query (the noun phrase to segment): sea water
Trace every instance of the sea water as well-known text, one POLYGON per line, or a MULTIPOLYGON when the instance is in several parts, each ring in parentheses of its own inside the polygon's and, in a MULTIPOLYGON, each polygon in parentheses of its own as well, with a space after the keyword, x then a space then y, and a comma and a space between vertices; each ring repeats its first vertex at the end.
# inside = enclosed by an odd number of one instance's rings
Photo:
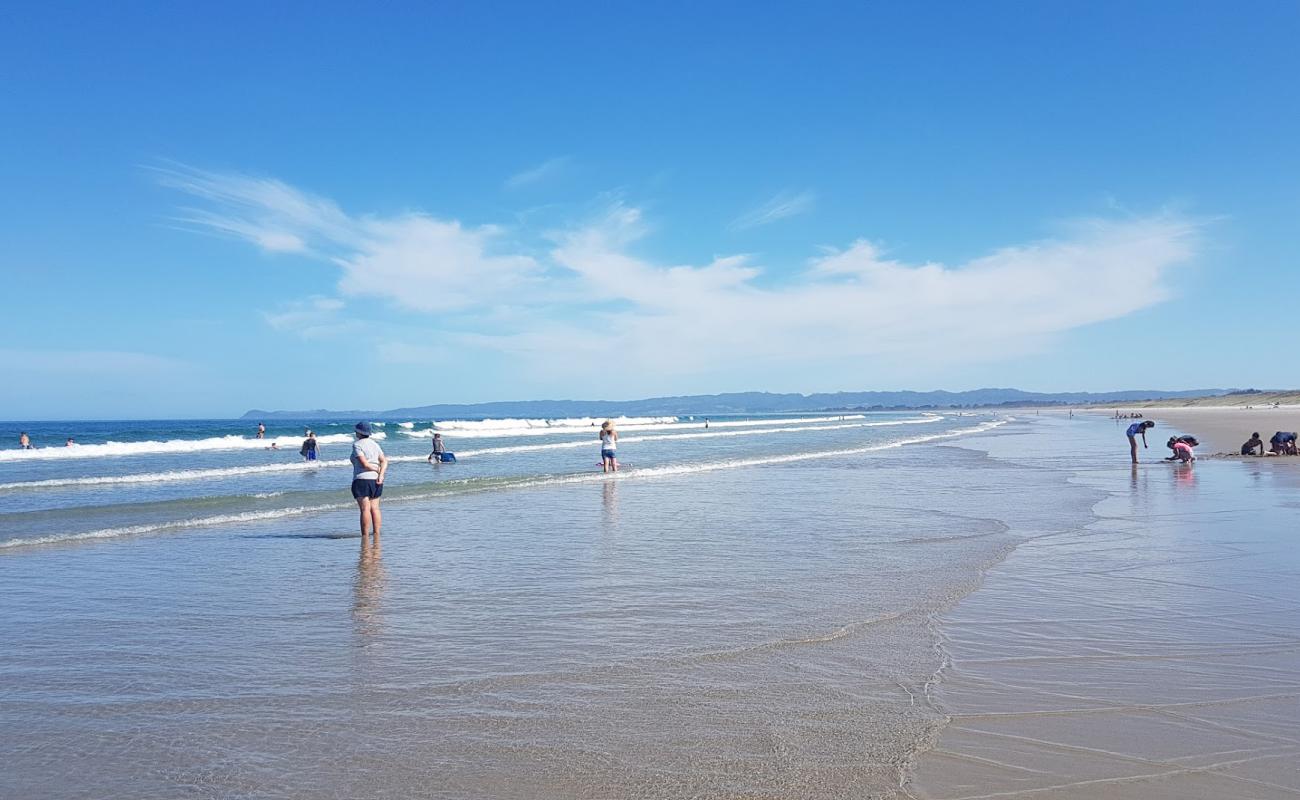
POLYGON ((312 466, 299 461, 300 423, 272 429, 279 451, 217 423, 139 423, 131 431, 78 429, 80 446, 52 453, 5 451, 0 463, 0 598, 0 764, 0 797, 859 797, 897 795, 917 754, 933 742, 945 717, 933 694, 947 661, 936 621, 1020 540, 1085 525, 1098 492, 1069 482, 1068 468, 1023 464, 959 447, 963 441, 1015 431, 1027 424, 1002 415, 830 414, 789 417, 625 420, 617 476, 600 474, 597 430, 587 421, 439 425, 458 463, 430 466, 428 421, 385 420, 381 443, 394 463, 385 490, 383 538, 377 548, 358 539, 347 457, 350 425, 316 425, 323 460, 312 466))

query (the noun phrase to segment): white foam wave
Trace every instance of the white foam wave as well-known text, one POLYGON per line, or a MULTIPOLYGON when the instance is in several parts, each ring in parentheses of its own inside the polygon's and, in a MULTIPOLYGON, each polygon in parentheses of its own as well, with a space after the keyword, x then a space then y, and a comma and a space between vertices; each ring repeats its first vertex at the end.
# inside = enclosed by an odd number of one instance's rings
POLYGON ((269 520, 308 513, 346 508, 352 504, 333 504, 326 506, 309 507, 305 506, 261 511, 219 515, 175 521, 110 528, 71 534, 54 534, 26 539, 12 539, 0 542, 0 550, 19 547, 48 544, 57 544, 115 538, 153 533, 166 530, 183 529, 269 520))
MULTIPOLYGON (((612 475, 596 472, 544 477, 495 484, 490 488, 516 488, 596 482, 614 479, 637 479, 694 474, 732 468, 780 464, 842 456, 862 454, 986 432, 1009 422, 1012 417, 987 422, 968 428, 952 429, 946 432, 858 447, 819 451, 643 468, 626 469, 612 475)), ((352 503, 334 503, 313 507, 299 506, 288 508, 187 519, 180 521, 111 528, 73 534, 56 534, 48 536, 0 541, 0 550, 47 544, 58 544, 145 534, 174 529, 183 529, 277 519, 309 513, 350 509, 352 503)), ((394 498, 402 501, 423 500, 439 496, 436 492, 394 498)))
MULTIPOLYGON (((191 481, 255 474, 290 473, 315 470, 324 467, 348 467, 351 463, 345 459, 285 463, 107 476, 76 477, 0 483, 0 491, 54 488, 63 487, 191 481)), ((942 418, 929 417, 867 422, 803 425, 733 430, 719 430, 697 431, 686 433, 657 433, 660 429, 680 430, 681 426, 661 426, 646 434, 621 436, 620 443, 650 442, 780 434, 787 433, 830 431, 851 428, 900 426, 935 422, 942 418)), ((533 452, 598 446, 599 442, 585 440, 481 448, 455 451, 458 458, 471 458, 476 456, 533 452)), ((410 463, 425 461, 428 455, 389 456, 391 463, 410 463)), ((864 419, 863 414, 845 419, 864 419)), ((802 421, 815 422, 820 418, 810 418, 802 421)))
MULTIPOLYGON (((24 450, 0 450, 0 461, 53 460, 165 454, 180 454, 224 450, 266 450, 274 444, 276 449, 297 452, 303 439, 298 436, 285 436, 263 439, 253 439, 233 435, 200 439, 180 439, 163 441, 113 442, 24 450)), ((318 444, 350 444, 354 438, 352 434, 338 433, 316 437, 318 444)), ((386 435, 382 432, 376 432, 373 438, 382 440, 386 435)))
MULTIPOLYGON (((482 427, 450 428, 445 425, 468 425, 477 423, 447 423, 435 422, 432 427, 419 430, 401 431, 405 435, 418 438, 431 438, 434 433, 454 433, 466 438, 487 438, 567 435, 586 435, 596 432, 603 421, 595 418, 584 418, 572 420, 482 420, 482 427)), ((685 423, 677 417, 641 418, 619 418, 614 420, 616 429, 622 432, 650 430, 661 431, 677 430, 724 429, 740 427, 775 426, 865 419, 865 414, 791 418, 754 419, 707 422, 700 420, 685 423)), ((933 422, 936 417, 914 419, 914 423, 933 422)))
POLYGON ((398 423, 398 427, 404 429, 408 430, 414 427, 415 423, 410 421, 398 423))
POLYGON ((554 432, 569 429, 583 430, 600 427, 606 419, 612 420, 617 427, 623 427, 637 425, 656 425, 676 422, 678 418, 674 416, 662 416, 658 417, 571 418, 553 419, 525 419, 509 418, 499 419, 434 421, 433 429, 440 432, 454 431, 459 432, 470 432, 480 435, 511 435, 518 430, 541 430, 554 432))

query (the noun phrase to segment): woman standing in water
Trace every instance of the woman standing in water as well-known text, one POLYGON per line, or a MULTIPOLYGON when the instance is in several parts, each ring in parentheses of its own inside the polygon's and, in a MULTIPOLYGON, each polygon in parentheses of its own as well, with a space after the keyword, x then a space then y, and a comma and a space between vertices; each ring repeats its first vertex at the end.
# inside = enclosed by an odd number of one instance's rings
POLYGON ((355 426, 356 439, 350 459, 354 470, 351 492, 358 505, 360 513, 360 530, 363 541, 372 530, 374 537, 378 542, 382 520, 380 504, 388 461, 379 445, 371 437, 371 426, 363 420, 355 426))
POLYGON ((599 436, 601 444, 602 472, 618 471, 618 465, 616 457, 616 447, 618 436, 611 420, 606 420, 601 427, 599 436))

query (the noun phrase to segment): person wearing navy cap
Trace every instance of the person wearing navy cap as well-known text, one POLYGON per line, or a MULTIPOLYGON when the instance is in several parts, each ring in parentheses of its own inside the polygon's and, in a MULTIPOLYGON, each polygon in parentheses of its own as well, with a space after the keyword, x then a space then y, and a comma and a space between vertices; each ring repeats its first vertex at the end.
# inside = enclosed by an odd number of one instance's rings
POLYGON ((373 438, 369 423, 362 421, 355 426, 356 439, 350 459, 354 472, 351 491, 358 504, 360 515, 360 529, 363 542, 372 531, 375 541, 379 538, 382 521, 380 502, 388 461, 379 445, 373 438))

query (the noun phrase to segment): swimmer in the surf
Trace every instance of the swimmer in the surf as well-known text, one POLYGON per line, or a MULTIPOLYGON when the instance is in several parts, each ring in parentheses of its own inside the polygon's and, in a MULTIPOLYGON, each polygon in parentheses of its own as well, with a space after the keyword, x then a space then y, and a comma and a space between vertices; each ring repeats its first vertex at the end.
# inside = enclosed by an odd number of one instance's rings
POLYGON ((65 447, 72 447, 76 445, 75 439, 72 437, 67 437, 66 444, 65 442, 65 447))
POLYGON ((317 442, 316 438, 311 430, 307 430, 305 439, 302 444, 300 451, 300 455, 307 461, 316 461, 318 457, 317 448, 317 442))
POLYGON ((443 455, 446 451, 445 446, 440 433, 434 433, 432 440, 432 450, 427 460, 432 463, 441 463, 443 455))
POLYGON ((1136 437, 1141 434, 1144 450, 1148 447, 1145 436, 1147 430, 1155 426, 1154 421, 1146 420, 1146 421, 1134 423, 1128 426, 1126 433, 1128 439, 1130 443, 1130 447, 1132 463, 1138 464, 1137 445, 1136 437))
POLYGON ((29 436, 26 432, 20 432, 19 443, 20 449, 27 450, 33 449, 29 436))

